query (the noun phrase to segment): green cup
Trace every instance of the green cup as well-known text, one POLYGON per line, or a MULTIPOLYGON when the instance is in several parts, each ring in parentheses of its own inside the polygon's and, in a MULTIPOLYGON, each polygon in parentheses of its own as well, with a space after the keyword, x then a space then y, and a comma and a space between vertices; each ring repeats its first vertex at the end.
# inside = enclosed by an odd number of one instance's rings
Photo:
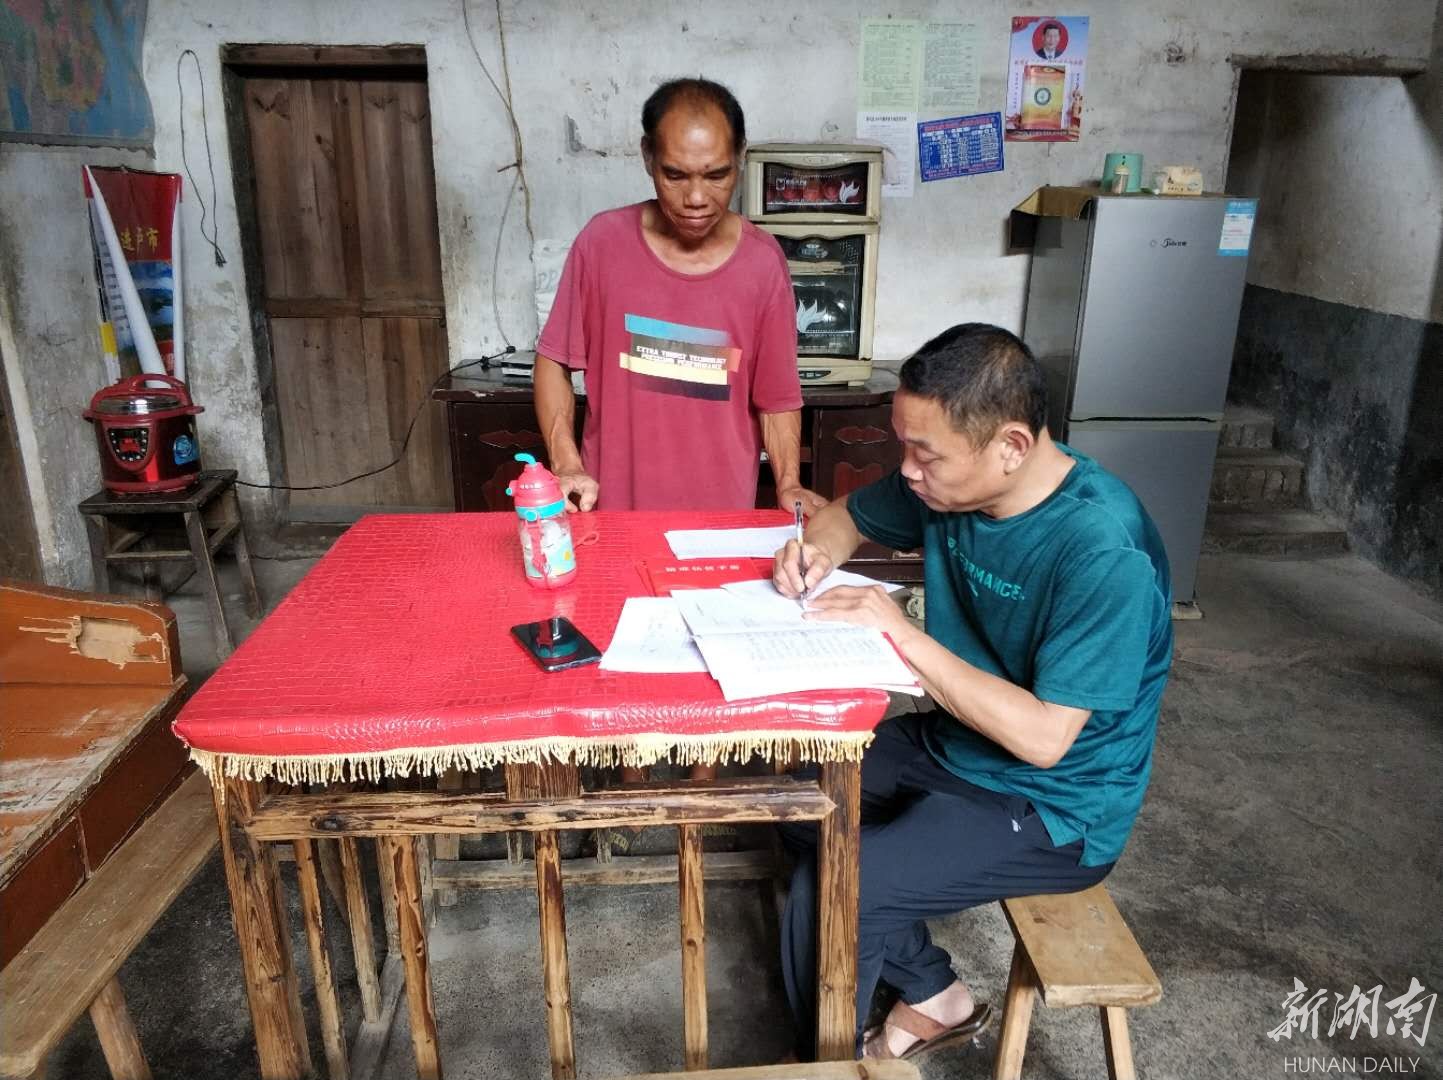
POLYGON ((1101 184, 1102 190, 1107 193, 1113 189, 1115 173, 1120 165, 1125 165, 1128 171, 1124 190, 1127 194, 1141 192, 1142 186, 1143 159, 1141 154, 1133 153, 1114 152, 1106 154, 1101 184))

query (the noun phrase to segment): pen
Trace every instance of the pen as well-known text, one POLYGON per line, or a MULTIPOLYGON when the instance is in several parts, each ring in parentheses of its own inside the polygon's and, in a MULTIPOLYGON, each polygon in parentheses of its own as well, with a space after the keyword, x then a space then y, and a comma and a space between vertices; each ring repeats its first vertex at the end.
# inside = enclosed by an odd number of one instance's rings
POLYGON ((799 598, 799 604, 804 607, 807 593, 805 582, 807 572, 803 552, 804 533, 802 504, 800 500, 795 500, 794 507, 795 535, 799 550, 799 568, 803 583, 803 588, 799 598))

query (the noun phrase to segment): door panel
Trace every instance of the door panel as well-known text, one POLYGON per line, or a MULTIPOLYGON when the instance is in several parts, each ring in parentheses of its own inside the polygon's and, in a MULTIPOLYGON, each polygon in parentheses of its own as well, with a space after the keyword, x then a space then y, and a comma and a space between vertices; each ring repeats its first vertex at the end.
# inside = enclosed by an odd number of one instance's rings
MULTIPOLYGON (((371 378, 364 364, 354 363, 364 358, 362 319, 355 317, 334 318, 272 318, 271 329, 276 392, 281 418, 288 484, 299 486, 329 484, 382 465, 391 458, 386 407, 386 385, 371 378)), ((291 499, 314 506, 396 505, 395 479, 388 472, 340 487, 316 491, 294 491, 291 499)))
POLYGON ((400 463, 390 472, 396 506, 439 506, 447 504, 451 495, 444 409, 429 402, 429 391, 438 371, 445 368, 446 337, 437 320, 422 318, 362 319, 362 330, 368 389, 367 399, 373 443, 382 432, 390 449, 384 461, 399 453, 411 418, 421 408, 408 450, 400 463))
POLYGON ((332 489, 291 492, 291 517, 303 520, 318 507, 328 519, 379 507, 442 508, 450 502, 450 467, 441 408, 428 401, 425 390, 448 367, 427 89, 421 78, 387 77, 384 68, 337 72, 333 66, 312 79, 299 67, 293 77, 245 76, 244 96, 256 198, 256 214, 286 481, 292 488, 331 483, 383 466, 398 454, 412 416, 421 410, 404 459, 388 471, 332 489))
POLYGON ((363 152, 357 160, 357 186, 364 294, 369 297, 440 301, 442 296, 427 88, 425 83, 369 81, 359 85, 363 152))
POLYGON ((336 80, 257 79, 248 81, 245 99, 257 193, 256 201, 267 296, 274 299, 340 298, 348 295, 334 123, 336 80))

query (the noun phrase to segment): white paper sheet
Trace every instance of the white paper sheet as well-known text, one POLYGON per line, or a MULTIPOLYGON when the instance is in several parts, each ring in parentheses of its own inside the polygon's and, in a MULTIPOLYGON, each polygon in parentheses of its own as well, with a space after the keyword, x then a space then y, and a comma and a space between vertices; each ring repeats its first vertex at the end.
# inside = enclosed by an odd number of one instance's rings
POLYGON ((706 635, 748 634, 772 629, 795 630, 811 625, 803 617, 802 607, 796 600, 783 597, 766 582, 758 582, 767 586, 767 592, 739 596, 724 589, 687 590, 674 592, 672 597, 691 632, 698 637, 706 635))
POLYGON ((975 111, 979 103, 980 53, 978 25, 974 23, 926 22, 924 30, 921 112, 948 115, 975 111))
POLYGON ((633 597, 626 600, 610 645, 601 659, 602 670, 649 673, 700 673, 709 670, 674 600, 666 597, 633 597))
POLYGON ((766 582, 751 582, 748 586, 765 586, 765 592, 751 587, 740 593, 723 589, 681 591, 672 596, 712 674, 727 700, 818 689, 873 687, 921 694, 913 674, 884 635, 872 628, 805 619, 801 603, 781 596, 766 582))
MULTIPOLYGON (((810 591, 808 599, 812 599, 838 586, 866 587, 881 584, 890 594, 902 590, 905 586, 888 582, 882 582, 866 576, 837 568, 830 573, 810 591)), ((720 588, 734 595, 749 599, 776 598, 784 599, 770 580, 749 580, 724 584, 720 588)))
POLYGON ((857 115, 856 134, 859 141, 881 145, 884 149, 882 196, 908 198, 913 197, 917 146, 917 112, 889 112, 859 111, 857 115))
POLYGON ((860 24, 857 85, 857 109, 871 111, 893 111, 917 113, 923 65, 922 23, 914 19, 863 18, 860 24))
POLYGON ((727 701, 810 690, 873 687, 921 695, 922 691, 911 672, 884 635, 872 628, 845 626, 820 627, 812 623, 795 631, 777 630, 748 634, 721 634, 697 638, 697 642, 727 701))
POLYGON ((770 558, 795 535, 794 526, 786 525, 777 527, 710 530, 672 530, 664 533, 675 557, 679 559, 710 558, 770 558))

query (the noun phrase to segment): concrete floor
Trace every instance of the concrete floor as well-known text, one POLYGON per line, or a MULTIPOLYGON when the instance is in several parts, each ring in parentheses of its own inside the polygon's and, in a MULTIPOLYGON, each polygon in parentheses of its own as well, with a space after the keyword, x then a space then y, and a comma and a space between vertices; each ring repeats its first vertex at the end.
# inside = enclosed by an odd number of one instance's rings
MULTIPOLYGON (((1382 988, 1385 1003, 1418 979, 1432 996, 1443 987, 1443 608, 1353 557, 1296 562, 1220 554, 1203 558, 1198 594, 1206 619, 1177 624, 1177 655, 1160 725, 1153 785, 1129 847, 1107 884, 1163 981, 1164 1000, 1132 1015, 1134 1053, 1143 1078, 1276 1077, 1310 1070, 1443 1077, 1443 1009, 1435 1010, 1425 1044, 1385 1031, 1388 1009, 1380 1009, 1378 1036, 1326 1034, 1333 998, 1323 1010, 1318 1034, 1273 1041, 1296 978, 1312 991, 1382 988)), ((674 887, 571 888, 567 896, 578 1062, 583 1078, 680 1067, 680 991, 674 887)), ((223 877, 214 859, 122 969, 121 980, 157 1078, 236 1078, 257 1076, 223 877)), ((443 1058, 449 1078, 548 1077, 533 896, 514 893, 474 893, 441 912, 431 942, 443 1058)), ((758 886, 717 884, 707 891, 710 1028, 714 1066, 773 1062, 788 1045, 788 1026, 772 944, 768 901, 758 886)), ((1024 1074, 1037 1079, 1106 1076, 1095 1012, 1036 1010, 1024 1074)), ((938 922, 933 929, 980 996, 1000 1003, 1012 944, 996 905, 938 922)), ((83 1019, 50 1060, 50 1077, 97 1080, 108 1075, 90 1024, 83 1019)), ((187 670, 197 676, 215 666, 201 604, 190 586, 169 601, 180 615, 187 670)), ((982 1047, 940 1052, 921 1061, 925 1077, 989 1077, 995 1028, 982 1047)), ((261 560, 262 591, 273 604, 311 562, 261 560)), ((384 1067, 387 1080, 413 1076, 403 1005, 384 1067)), ((335 950, 349 1018, 359 1016, 346 947, 335 950)), ((295 953, 306 955, 288 866, 295 953)), ((324 1070, 310 991, 305 989, 317 1066, 324 1070)), ((237 584, 229 576, 232 613, 241 611, 237 584)))

